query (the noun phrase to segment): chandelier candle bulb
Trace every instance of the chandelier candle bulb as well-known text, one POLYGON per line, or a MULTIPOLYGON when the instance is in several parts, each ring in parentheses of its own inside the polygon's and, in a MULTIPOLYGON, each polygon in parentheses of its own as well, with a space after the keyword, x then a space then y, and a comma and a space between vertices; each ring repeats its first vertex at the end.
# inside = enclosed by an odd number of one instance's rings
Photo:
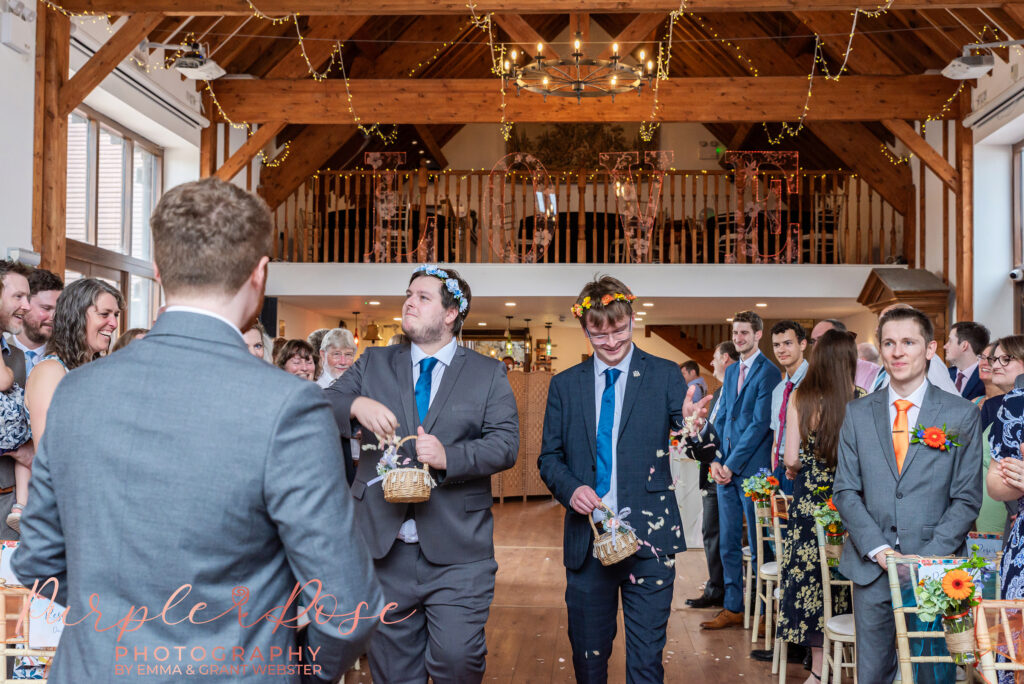
POLYGON ((612 51, 614 57, 618 57, 619 49, 618 44, 613 42, 612 51))

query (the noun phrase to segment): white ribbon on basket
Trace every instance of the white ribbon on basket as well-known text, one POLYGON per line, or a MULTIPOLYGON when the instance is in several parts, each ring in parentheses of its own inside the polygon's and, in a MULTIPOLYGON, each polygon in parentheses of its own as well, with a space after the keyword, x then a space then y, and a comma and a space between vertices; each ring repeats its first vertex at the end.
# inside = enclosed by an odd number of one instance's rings
POLYGON ((635 533, 634 529, 625 519, 631 512, 629 506, 621 509, 616 513, 606 512, 605 521, 601 521, 603 526, 612 533, 613 549, 617 550, 619 533, 617 528, 621 528, 626 531, 635 533))
MULTIPOLYGON (((377 469, 379 476, 367 482, 367 486, 372 486, 383 481, 389 471, 396 469, 416 466, 399 464, 399 458, 398 449, 404 442, 416 439, 417 435, 411 435, 401 439, 396 435, 392 435, 387 439, 374 433, 378 441, 377 445, 363 445, 362 450, 384 450, 378 464, 377 469)), ((436 487, 436 482, 429 476, 431 487, 436 487)), ((412 465, 412 459, 405 457, 408 462, 412 465)))

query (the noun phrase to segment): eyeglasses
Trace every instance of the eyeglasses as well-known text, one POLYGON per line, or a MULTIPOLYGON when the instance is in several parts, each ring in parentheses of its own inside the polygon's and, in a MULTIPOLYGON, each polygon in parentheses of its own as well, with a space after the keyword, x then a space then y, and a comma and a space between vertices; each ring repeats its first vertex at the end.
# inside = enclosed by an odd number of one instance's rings
POLYGON ((593 334, 588 330, 586 331, 588 336, 593 343, 604 344, 610 340, 619 341, 623 341, 629 338, 632 332, 632 324, 627 328, 609 333, 597 334, 593 334))
POLYGON ((986 360, 990 365, 1008 366, 1011 361, 1016 360, 1016 357, 1008 355, 1003 355, 999 356, 979 356, 979 360, 986 360))

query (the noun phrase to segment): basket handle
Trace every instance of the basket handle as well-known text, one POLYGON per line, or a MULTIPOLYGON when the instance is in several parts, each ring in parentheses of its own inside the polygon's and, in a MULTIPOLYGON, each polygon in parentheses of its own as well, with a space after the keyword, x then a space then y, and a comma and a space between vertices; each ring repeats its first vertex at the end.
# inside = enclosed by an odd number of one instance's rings
MULTIPOLYGON (((589 522, 593 532, 595 540, 599 538, 600 535, 597 529, 593 519, 592 513, 587 515, 587 518, 589 522)), ((605 510, 611 517, 612 513, 606 504, 602 501, 600 505, 595 508, 600 508, 605 510)))
MULTIPOLYGON (((404 444, 409 441, 417 439, 418 435, 414 434, 411 434, 399 440, 395 447, 396 451, 404 444)), ((423 471, 429 474, 429 464, 424 463, 422 467, 423 471)), ((385 441, 380 435, 374 432, 374 435, 379 443, 385 441)))

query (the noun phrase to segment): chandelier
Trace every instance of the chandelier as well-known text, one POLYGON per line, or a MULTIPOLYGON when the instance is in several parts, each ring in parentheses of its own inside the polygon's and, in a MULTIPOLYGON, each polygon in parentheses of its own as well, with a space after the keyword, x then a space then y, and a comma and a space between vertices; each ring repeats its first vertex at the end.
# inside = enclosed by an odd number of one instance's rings
POLYGON ((517 64, 518 54, 516 50, 512 50, 509 55, 510 59, 504 61, 502 76, 506 86, 514 82, 518 93, 523 89, 543 95, 545 100, 548 95, 563 97, 576 97, 579 103, 583 97, 596 97, 611 96, 613 100, 615 95, 632 91, 639 93, 645 81, 650 85, 656 75, 653 62, 645 59, 645 51, 640 51, 638 64, 632 67, 621 61, 617 43, 612 45, 612 59, 586 58, 582 51, 582 33, 576 33, 573 52, 568 59, 543 59, 543 44, 537 44, 537 53, 532 60, 521 66, 517 64))

